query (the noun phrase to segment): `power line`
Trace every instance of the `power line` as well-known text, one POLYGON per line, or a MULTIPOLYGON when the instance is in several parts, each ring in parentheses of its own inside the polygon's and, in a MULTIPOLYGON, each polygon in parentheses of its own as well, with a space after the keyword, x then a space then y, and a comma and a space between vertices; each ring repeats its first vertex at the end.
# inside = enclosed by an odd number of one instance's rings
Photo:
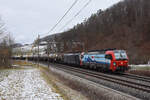
POLYGON ((84 9, 85 8, 89 5, 92 0, 90 0, 79 10, 80 11, 76 13, 73 18, 68 21, 59 31, 61 31, 63 29, 69 24, 73 21, 73 19, 77 17, 84 9))
POLYGON ((51 30, 46 33, 47 34, 54 30, 56 27, 64 18, 69 12, 73 7, 79 0, 75 0, 68 10, 66 12, 61 18, 51 29, 51 30))

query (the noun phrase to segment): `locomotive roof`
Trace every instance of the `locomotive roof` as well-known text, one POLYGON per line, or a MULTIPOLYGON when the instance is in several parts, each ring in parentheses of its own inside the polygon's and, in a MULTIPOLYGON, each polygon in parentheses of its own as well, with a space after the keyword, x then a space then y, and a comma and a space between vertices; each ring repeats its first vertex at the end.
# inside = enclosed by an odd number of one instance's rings
POLYGON ((126 51, 124 50, 114 50, 115 53, 124 53, 126 51))
POLYGON ((101 52, 88 52, 84 54, 105 54, 105 51, 101 52))
POLYGON ((116 48, 111 49, 109 48, 107 49, 95 50, 90 50, 87 52, 105 52, 111 50, 116 50, 116 48))

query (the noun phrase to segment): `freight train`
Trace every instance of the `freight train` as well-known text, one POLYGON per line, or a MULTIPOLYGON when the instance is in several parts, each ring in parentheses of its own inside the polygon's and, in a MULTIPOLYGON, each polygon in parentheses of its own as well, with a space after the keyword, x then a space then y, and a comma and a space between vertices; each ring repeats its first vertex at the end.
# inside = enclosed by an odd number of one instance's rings
POLYGON ((58 63, 70 65, 73 65, 86 68, 94 69, 102 71, 120 72, 124 72, 128 70, 129 69, 128 62, 128 58, 127 54, 125 50, 107 49, 103 50, 93 50, 86 52, 68 53, 54 53, 47 56, 48 55, 40 55, 39 57, 36 55, 29 56, 13 57, 15 59, 23 59, 21 60, 27 59, 33 61, 37 60, 42 61, 46 61, 58 63))

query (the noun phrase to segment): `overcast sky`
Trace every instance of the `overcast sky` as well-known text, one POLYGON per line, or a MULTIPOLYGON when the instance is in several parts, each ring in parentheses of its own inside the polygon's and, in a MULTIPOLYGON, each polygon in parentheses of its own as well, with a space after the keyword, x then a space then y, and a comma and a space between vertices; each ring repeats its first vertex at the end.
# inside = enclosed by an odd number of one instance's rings
MULTIPOLYGON (((69 8, 75 0, 0 0, 0 15, 5 23, 5 25, 8 30, 15 39, 16 42, 23 43, 32 43, 35 38, 36 38, 38 34, 42 34, 41 38, 42 37, 46 35, 43 33, 47 33, 56 23, 64 14, 69 8)), ((92 0, 90 4, 76 17, 73 21, 62 30, 61 31, 67 30, 68 29, 72 27, 78 23, 80 23, 85 19, 90 17, 92 15, 91 14, 95 13, 100 9, 104 10, 105 9, 120 1, 121 0, 92 0)), ((77 3, 63 20, 50 34, 56 33, 60 32, 60 30, 68 20, 72 18, 85 4, 89 0, 79 0, 77 3)))

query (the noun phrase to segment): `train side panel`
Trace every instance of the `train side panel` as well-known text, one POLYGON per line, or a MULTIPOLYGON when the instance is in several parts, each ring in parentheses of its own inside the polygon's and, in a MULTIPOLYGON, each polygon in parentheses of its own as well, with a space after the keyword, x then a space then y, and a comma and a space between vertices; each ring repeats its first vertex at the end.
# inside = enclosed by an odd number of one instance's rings
POLYGON ((104 70, 109 70, 110 64, 111 64, 111 60, 105 58, 105 54, 84 54, 83 58, 81 60, 83 65, 88 66, 91 68, 99 69, 104 70))

